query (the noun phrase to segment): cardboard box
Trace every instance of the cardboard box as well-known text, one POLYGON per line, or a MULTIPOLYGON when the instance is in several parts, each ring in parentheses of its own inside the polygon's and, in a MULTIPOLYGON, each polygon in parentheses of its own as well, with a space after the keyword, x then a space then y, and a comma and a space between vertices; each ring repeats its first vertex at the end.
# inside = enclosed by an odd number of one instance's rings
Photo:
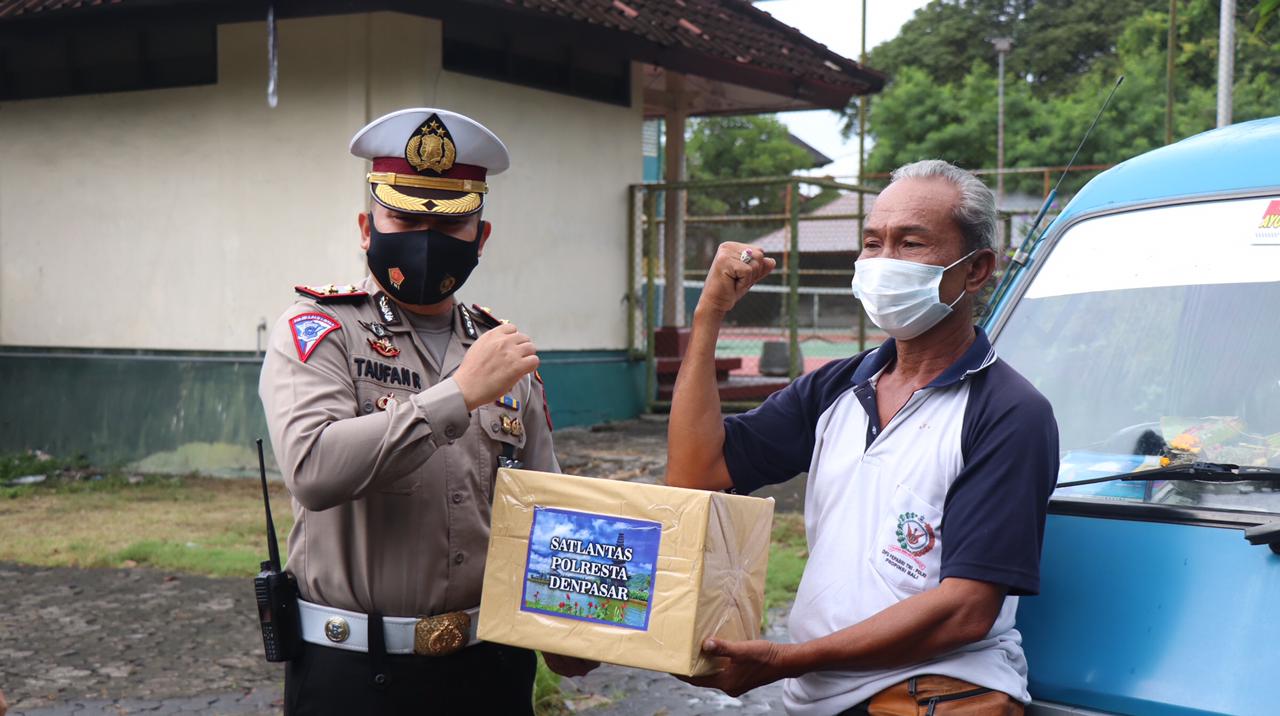
POLYGON ((493 501, 492 526, 477 632, 480 639, 565 655, 683 675, 713 672, 715 664, 700 653, 703 641, 712 636, 730 640, 759 639, 774 500, 713 492, 500 468, 493 501))

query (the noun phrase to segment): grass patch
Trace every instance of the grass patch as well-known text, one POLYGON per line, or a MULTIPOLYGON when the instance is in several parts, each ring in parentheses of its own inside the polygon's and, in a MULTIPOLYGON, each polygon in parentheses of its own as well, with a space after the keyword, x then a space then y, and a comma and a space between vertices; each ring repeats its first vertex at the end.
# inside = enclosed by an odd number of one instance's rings
POLYGON ((770 557, 765 583, 765 611, 792 602, 798 588, 808 555, 803 516, 796 513, 776 513, 773 520, 770 557))
MULTIPOLYGON (((164 570, 215 576, 252 576, 266 553, 260 485, 256 481, 187 477, 129 477, 122 475, 105 475, 100 479, 52 479, 36 485, 5 489, 0 498, 0 560, 47 566, 111 567, 142 565, 164 570)), ((282 545, 293 522, 283 484, 270 486, 277 530, 282 545)))
MULTIPOLYGON (((256 481, 194 477, 130 476, 111 471, 95 472, 80 459, 60 460, 32 455, 0 456, 0 485, 18 476, 48 474, 46 482, 18 487, 0 487, 0 560, 47 566, 109 567, 144 566, 166 571, 229 577, 246 577, 255 574, 266 553, 260 483, 256 481)), ((803 518, 798 513, 775 514, 765 592, 765 610, 788 604, 794 598, 807 557, 803 518)), ((549 670, 539 654, 534 696, 537 716, 561 716, 569 712, 560 689, 560 677, 549 670)), ((274 482, 270 488, 277 530, 282 546, 293 521, 285 486, 274 482)))
POLYGON ((536 716, 557 716, 568 713, 560 687, 561 677, 548 668, 541 653, 537 653, 537 669, 534 685, 533 703, 536 716))

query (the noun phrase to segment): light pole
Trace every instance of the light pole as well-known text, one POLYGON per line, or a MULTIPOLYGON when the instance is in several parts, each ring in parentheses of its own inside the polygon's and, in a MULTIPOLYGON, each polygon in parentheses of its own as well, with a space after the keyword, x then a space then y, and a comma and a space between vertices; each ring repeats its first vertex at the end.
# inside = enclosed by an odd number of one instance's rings
MULTIPOLYGON (((1004 198, 1004 135, 1005 131, 1004 108, 1004 92, 1005 58, 1012 46, 1012 38, 1006 37, 1001 37, 990 40, 998 54, 998 120, 997 143, 997 176, 996 209, 1001 210, 1004 198)), ((1002 237, 1003 241, 1010 237, 1002 237)))
POLYGON ((1232 124, 1234 61, 1234 21, 1236 4, 1234 0, 1221 0, 1217 100, 1217 127, 1223 127, 1232 124))

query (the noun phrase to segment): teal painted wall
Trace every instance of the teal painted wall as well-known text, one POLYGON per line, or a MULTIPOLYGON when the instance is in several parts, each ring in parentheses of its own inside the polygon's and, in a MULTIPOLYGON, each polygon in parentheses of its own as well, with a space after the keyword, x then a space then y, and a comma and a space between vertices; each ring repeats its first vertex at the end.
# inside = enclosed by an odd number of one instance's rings
MULTIPOLYGON (((199 354, 163 352, 95 352, 10 349, 0 350, 0 453, 37 448, 59 456, 86 455, 95 465, 143 471, 185 474, 191 472, 229 476, 257 475, 253 439, 266 436, 265 418, 256 392, 261 359, 251 354, 199 354)), ((643 409, 644 363, 627 359, 625 351, 551 351, 543 353, 541 369, 556 429, 635 417, 643 409)))

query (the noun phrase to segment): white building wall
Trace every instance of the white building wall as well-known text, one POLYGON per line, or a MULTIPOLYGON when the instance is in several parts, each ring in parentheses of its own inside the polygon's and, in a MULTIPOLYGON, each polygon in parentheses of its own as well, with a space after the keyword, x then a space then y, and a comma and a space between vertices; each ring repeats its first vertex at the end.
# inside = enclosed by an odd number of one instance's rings
POLYGON ((542 349, 599 349, 625 346, 626 185, 641 179, 640 102, 625 108, 449 73, 440 70, 440 24, 435 21, 382 13, 282 21, 280 27, 279 107, 266 107, 265 24, 222 25, 218 31, 219 79, 213 86, 0 103, 0 345, 63 347, 200 350, 254 350, 259 320, 271 322, 293 299, 293 283, 353 282, 365 273, 354 220, 367 202, 366 164, 346 153, 349 137, 370 118, 401 107, 435 103, 474 116, 501 136, 512 152, 512 170, 494 178, 485 217, 496 225, 482 263, 459 297, 487 305, 531 333, 542 349))

